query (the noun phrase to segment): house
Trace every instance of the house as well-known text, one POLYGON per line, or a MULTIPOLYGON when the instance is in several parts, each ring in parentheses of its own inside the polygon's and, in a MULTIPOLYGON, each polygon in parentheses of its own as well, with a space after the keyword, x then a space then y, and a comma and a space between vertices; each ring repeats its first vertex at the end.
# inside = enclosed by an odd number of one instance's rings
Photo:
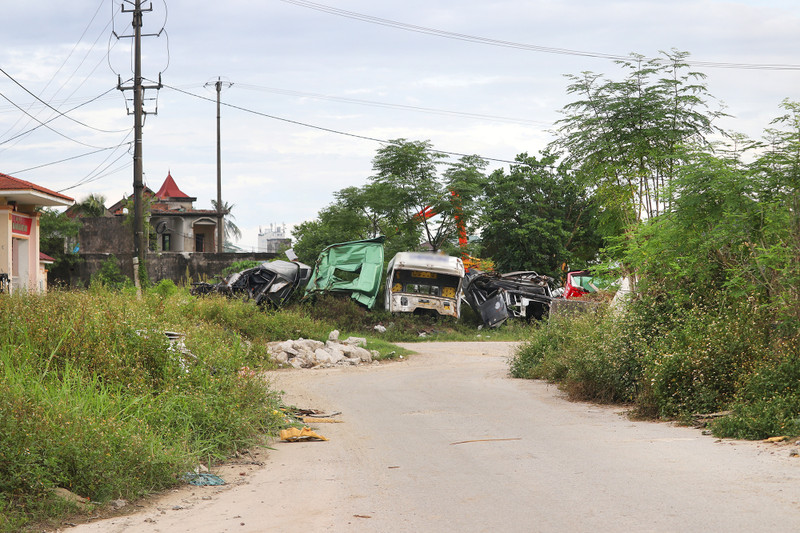
POLYGON ((45 291, 47 287, 46 271, 44 267, 51 258, 40 256, 39 207, 68 206, 75 202, 72 198, 35 184, 0 173, 0 289, 10 292, 18 290, 45 291))
MULTIPOLYGON (((216 252, 217 212, 212 209, 194 209, 193 204, 198 198, 189 196, 181 190, 169 171, 167 177, 157 192, 145 187, 143 192, 144 206, 149 210, 150 240, 149 248, 151 252, 216 252)), ((132 201, 128 198, 124 198, 108 209, 113 215, 124 216, 127 209, 132 209, 132 201)))

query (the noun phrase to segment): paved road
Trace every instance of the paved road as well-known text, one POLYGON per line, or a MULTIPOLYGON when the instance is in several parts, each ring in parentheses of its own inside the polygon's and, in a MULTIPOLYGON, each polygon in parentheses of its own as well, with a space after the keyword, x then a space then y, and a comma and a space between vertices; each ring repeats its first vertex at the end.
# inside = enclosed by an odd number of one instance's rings
POLYGON ((629 421, 618 409, 565 401, 554 387, 544 383, 507 378, 507 359, 513 346, 506 343, 430 343, 407 345, 420 353, 405 361, 361 368, 272 372, 270 379, 295 406, 342 412, 343 424, 318 424, 318 432, 330 438, 329 442, 275 443, 276 449, 258 457, 265 465, 231 465, 221 472, 233 485, 222 489, 206 487, 174 492, 139 514, 81 526, 70 532, 322 532, 570 532, 800 531, 800 458, 790 457, 791 447, 760 443, 720 441, 692 429, 667 424, 629 421))

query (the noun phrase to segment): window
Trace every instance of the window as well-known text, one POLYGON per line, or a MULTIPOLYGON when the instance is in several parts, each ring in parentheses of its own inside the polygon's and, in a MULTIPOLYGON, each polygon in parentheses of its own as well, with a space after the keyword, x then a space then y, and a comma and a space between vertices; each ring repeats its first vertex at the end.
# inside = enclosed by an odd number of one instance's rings
POLYGON ((203 234, 195 234, 195 251, 198 252, 204 252, 204 241, 205 235, 203 234))
POLYGON ((171 235, 166 233, 162 235, 162 251, 171 251, 171 239, 170 241, 171 235))

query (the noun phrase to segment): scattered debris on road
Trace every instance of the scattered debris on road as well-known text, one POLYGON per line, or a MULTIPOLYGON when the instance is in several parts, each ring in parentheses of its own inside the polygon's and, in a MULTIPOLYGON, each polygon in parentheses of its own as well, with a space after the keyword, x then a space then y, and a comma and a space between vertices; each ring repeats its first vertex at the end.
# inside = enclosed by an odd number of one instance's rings
POLYGON ((290 442, 295 442, 307 440, 317 440, 328 441, 329 439, 319 434, 307 427, 300 428, 292 427, 290 428, 280 430, 279 437, 281 441, 290 442))

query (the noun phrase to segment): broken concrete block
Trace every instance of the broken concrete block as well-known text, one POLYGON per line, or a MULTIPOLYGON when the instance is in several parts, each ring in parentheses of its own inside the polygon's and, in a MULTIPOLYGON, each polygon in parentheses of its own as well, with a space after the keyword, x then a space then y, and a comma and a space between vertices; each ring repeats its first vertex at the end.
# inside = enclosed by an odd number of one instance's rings
POLYGON ((345 344, 353 346, 366 346, 367 342, 368 341, 364 338, 358 337, 350 337, 341 342, 345 344))
POLYGON ((314 353, 314 362, 317 364, 327 364, 332 363, 331 354, 323 348, 318 348, 314 353))
POLYGON ((335 342, 339 340, 340 331, 336 330, 332 330, 329 335, 328 340, 331 341, 335 342))

